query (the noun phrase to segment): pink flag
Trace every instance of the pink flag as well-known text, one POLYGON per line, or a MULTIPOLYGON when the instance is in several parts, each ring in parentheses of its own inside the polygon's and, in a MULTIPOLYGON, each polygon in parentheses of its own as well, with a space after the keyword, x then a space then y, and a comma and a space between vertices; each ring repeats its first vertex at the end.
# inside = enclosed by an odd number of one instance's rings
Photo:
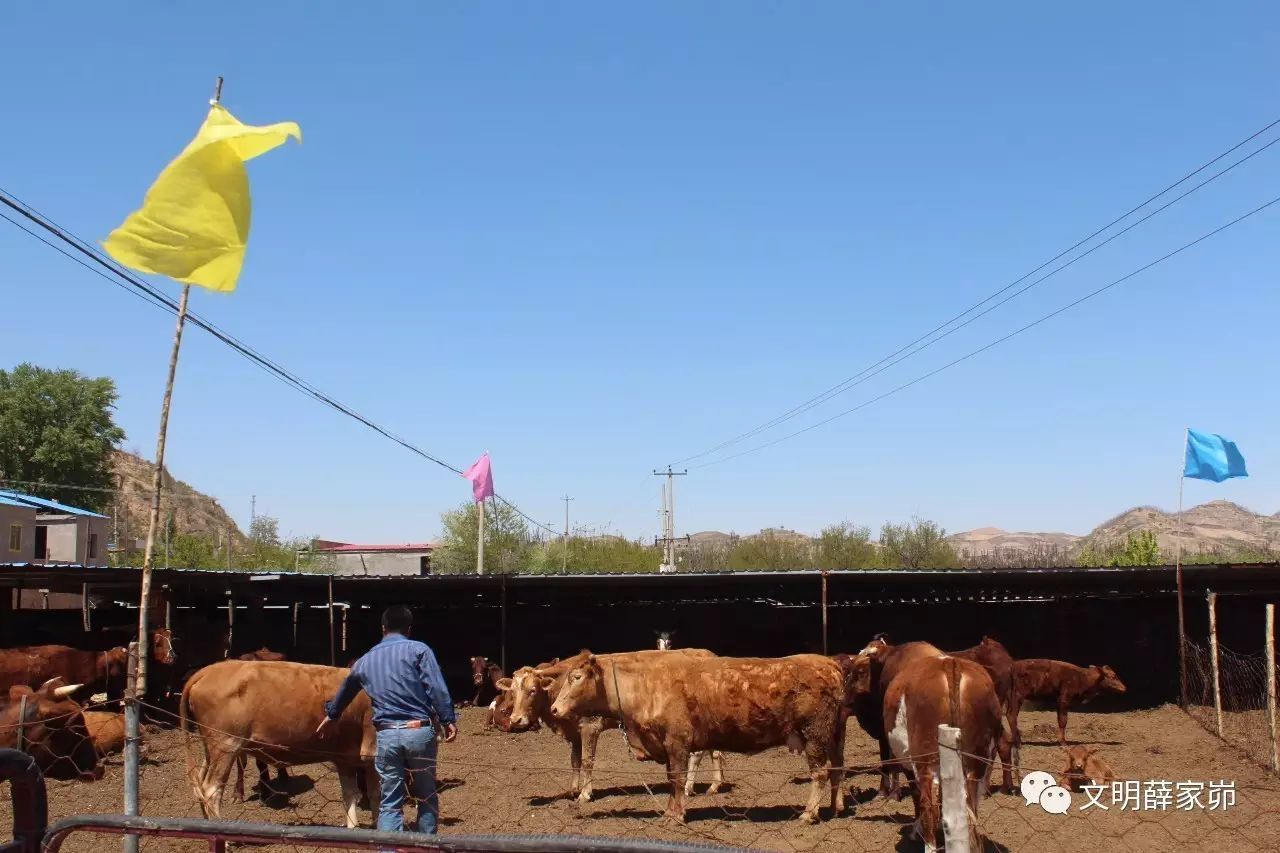
POLYGON ((486 498, 494 495, 493 481, 489 454, 486 451, 462 476, 472 482, 475 502, 480 503, 486 498))

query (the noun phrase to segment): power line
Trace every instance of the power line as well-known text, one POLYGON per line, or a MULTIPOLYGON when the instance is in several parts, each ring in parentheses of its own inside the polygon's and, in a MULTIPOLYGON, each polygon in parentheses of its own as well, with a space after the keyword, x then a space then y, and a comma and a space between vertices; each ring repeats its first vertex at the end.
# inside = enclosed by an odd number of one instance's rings
POLYGON ((815 423, 771 441, 725 457, 695 466, 701 468, 717 465, 771 447, 865 408, 915 385, 1001 344, 1071 309, 1209 239, 1280 202, 1280 195, 1271 200, 1129 273, 989 343, 924 374, 857 405, 815 423))
POLYGON ((1280 124, 1280 119, 1276 119, 1121 215, 1015 280, 876 362, 772 419, 715 446, 679 460, 675 464, 680 464, 707 456, 773 428, 816 407, 882 371, 876 369, 919 344, 925 343, 907 354, 904 359, 927 348, 1091 254, 1104 246, 1279 142, 1280 136, 1226 167, 1186 192, 1062 265, 979 314, 932 340, 928 339, 1025 281, 1216 163, 1280 124))
MULTIPOLYGON (((176 315, 178 304, 166 294, 139 278, 86 242, 4 189, 0 188, 0 203, 84 256, 97 267, 91 265, 0 211, 0 217, 29 235, 116 285, 129 290, 148 303, 176 315)), ((198 314, 189 311, 188 321, 202 329, 254 364, 294 389, 356 421, 413 453, 460 476, 463 470, 442 460, 334 399, 292 372, 198 314)), ((554 529, 535 520, 505 498, 495 495, 497 499, 530 523, 555 534, 554 529)))

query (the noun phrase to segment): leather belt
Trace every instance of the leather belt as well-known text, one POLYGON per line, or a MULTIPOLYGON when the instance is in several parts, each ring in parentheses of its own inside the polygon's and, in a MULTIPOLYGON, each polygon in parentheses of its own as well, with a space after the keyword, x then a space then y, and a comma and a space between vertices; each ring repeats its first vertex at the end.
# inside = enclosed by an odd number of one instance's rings
POLYGON ((431 727, 431 721, 415 720, 410 721, 390 722, 379 723, 375 724, 376 731, 382 731, 398 729, 419 729, 425 727, 431 727))

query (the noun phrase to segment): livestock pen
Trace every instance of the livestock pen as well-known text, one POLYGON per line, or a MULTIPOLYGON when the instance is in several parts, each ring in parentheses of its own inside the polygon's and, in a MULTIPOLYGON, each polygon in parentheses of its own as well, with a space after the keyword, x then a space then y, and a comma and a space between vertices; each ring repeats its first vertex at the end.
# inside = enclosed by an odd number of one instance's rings
MULTIPOLYGON (((1122 779, 1236 783, 1230 810, 1118 809, 1052 816, 1014 796, 998 793, 979 805, 978 823, 989 839, 1010 849, 1083 850, 1111 844, 1132 849, 1274 849, 1280 846, 1280 784, 1250 756, 1233 753, 1176 707, 1179 678, 1174 569, 1163 567, 794 572, 652 575, 505 575, 378 578, 302 574, 156 570, 153 623, 172 626, 180 661, 270 647, 300 661, 344 665, 377 641, 379 611, 392 602, 412 605, 419 635, 436 649, 456 700, 471 696, 469 657, 483 654, 511 669, 588 648, 601 652, 651 648, 657 631, 674 631, 677 644, 741 657, 858 650, 879 631, 901 640, 928 639, 946 649, 972 645, 986 633, 999 637, 1016 657, 1048 657, 1114 666, 1130 688, 1123 697, 1104 697, 1071 716, 1070 739, 1100 746, 1122 779)), ((481 710, 462 712, 463 738, 442 751, 444 833, 542 832, 712 841, 769 849, 887 849, 901 842, 911 805, 871 798, 877 756, 874 745, 852 725, 845 757, 859 804, 853 813, 804 828, 793 820, 804 800, 802 763, 780 750, 728 758, 726 793, 694 796, 686 827, 661 819, 667 784, 661 766, 633 761, 618 734, 604 736, 596 769, 598 799, 581 805, 564 798, 569 776, 565 743, 546 732, 515 735, 485 729, 481 710)), ((136 619, 137 570, 66 566, 0 565, 0 587, 80 595, 79 609, 14 609, 15 595, 0 594, 0 646, 56 642, 96 649, 128 638, 136 619)), ((1261 654, 1263 605, 1280 599, 1280 565, 1185 566, 1188 636, 1206 637, 1205 591, 1216 591, 1219 641, 1237 654, 1261 654)), ((158 816, 198 816, 184 770, 187 737, 174 729, 162 697, 152 697, 144 741, 142 812, 158 816)), ((294 772, 285 795, 228 805, 223 816, 297 824, 341 824, 336 776, 323 764, 294 772)), ((53 814, 119 811, 121 769, 112 762, 101 783, 55 783, 50 795, 53 814)), ((1051 713, 1023 714, 1023 771, 1062 772, 1051 713)), ((179 849, 181 842, 148 838, 143 849, 179 849)))

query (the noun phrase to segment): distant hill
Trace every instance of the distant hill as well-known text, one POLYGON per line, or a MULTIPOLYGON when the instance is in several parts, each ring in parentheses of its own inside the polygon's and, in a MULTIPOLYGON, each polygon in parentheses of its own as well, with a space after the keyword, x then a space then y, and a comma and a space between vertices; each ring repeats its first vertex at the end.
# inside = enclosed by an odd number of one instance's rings
POLYGON ((1234 551, 1252 551, 1259 552, 1280 551, 1280 517, 1257 514, 1231 501, 1217 500, 1186 510, 1183 516, 1181 535, 1177 514, 1166 512, 1154 507, 1137 507, 1119 515, 1098 526, 1080 543, 1081 547, 1103 548, 1123 541, 1130 534, 1140 530, 1149 530, 1155 533, 1162 552, 1174 554, 1181 539, 1185 553, 1222 553, 1234 551))
MULTIPOLYGON (((166 470, 162 492, 161 523, 162 529, 169 511, 173 514, 175 531, 181 534, 206 536, 215 540, 228 533, 238 544, 248 539, 216 499, 197 491, 187 483, 174 479, 166 470)), ((113 452, 111 460, 112 472, 123 485, 117 496, 117 523, 122 541, 145 540, 149 518, 151 489, 155 472, 155 465, 135 454, 118 450, 113 452)))
POLYGON ((1040 553, 1055 549, 1067 552, 1074 552, 1082 537, 1066 533, 1056 532, 1033 533, 1025 532, 1010 532, 994 527, 985 527, 948 536, 947 541, 961 557, 970 557, 1001 552, 1040 553))
POLYGON ((996 555, 1012 557, 1018 554, 1037 555, 1055 553, 1074 558, 1087 547, 1100 552, 1123 544, 1128 536, 1142 530, 1155 532, 1161 552, 1174 555, 1181 540, 1185 554, 1228 554, 1234 552, 1251 552, 1263 553, 1280 551, 1280 515, 1261 515, 1228 501, 1214 501, 1185 510, 1180 534, 1177 514, 1146 506, 1133 508, 1101 524, 1085 536, 1062 533, 1008 532, 991 526, 950 535, 947 540, 961 556, 969 558, 996 555))

